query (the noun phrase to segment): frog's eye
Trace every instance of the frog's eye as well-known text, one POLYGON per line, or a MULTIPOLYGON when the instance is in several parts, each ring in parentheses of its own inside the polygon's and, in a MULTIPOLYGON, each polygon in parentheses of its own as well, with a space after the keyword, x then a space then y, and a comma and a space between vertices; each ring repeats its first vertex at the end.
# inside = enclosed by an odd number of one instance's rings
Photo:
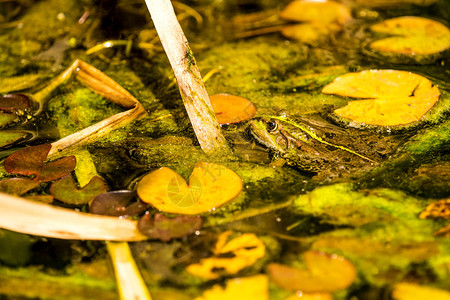
POLYGON ((267 130, 271 132, 276 131, 278 126, 278 124, 274 121, 268 121, 266 127, 267 125, 267 130))

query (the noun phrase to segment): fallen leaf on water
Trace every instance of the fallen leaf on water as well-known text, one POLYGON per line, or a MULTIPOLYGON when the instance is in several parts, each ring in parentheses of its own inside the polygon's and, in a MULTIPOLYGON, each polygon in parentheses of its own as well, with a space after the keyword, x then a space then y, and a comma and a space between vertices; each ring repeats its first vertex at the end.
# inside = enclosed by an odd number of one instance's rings
POLYGON ((429 299, 438 300, 450 300, 450 292, 443 290, 435 288, 423 286, 413 283, 402 282, 396 284, 392 293, 392 298, 395 300, 408 300, 412 299, 417 300, 431 300, 429 299))
POLYGON ((6 111, 10 112, 18 110, 25 110, 30 108, 31 106, 31 102, 28 96, 27 96, 23 94, 8 94, 0 96, 0 110, 6 111))
POLYGON ((195 298, 195 300, 227 300, 232 299, 239 300, 237 299, 256 300, 269 300, 269 288, 268 279, 266 275, 255 275, 255 276, 239 278, 235 278, 227 280, 224 288, 218 284, 215 285, 210 289, 204 292, 202 296, 195 298))
POLYGON ((336 255, 331 255, 315 251, 309 251, 304 254, 306 269, 301 269, 275 263, 269 264, 268 269, 271 280, 283 289, 294 291, 300 291, 310 293, 318 293, 339 291, 347 288, 356 280, 356 270, 352 263, 343 257, 336 255))
POLYGON ((13 195, 20 196, 39 185, 39 183, 33 180, 24 178, 10 178, 6 179, 0 180, 0 192, 1 192, 13 195))
POLYGON ((130 203, 137 195, 135 191, 127 190, 117 190, 104 193, 97 195, 94 199, 90 204, 90 212, 96 214, 114 216, 134 216, 144 212, 148 205, 140 201, 130 203))
POLYGON ((213 163, 199 162, 195 166, 193 171, 189 179, 189 185, 187 185, 184 179, 178 174, 172 170, 166 167, 161 168, 150 173, 142 178, 137 187, 137 192, 141 200, 152 205, 158 209, 165 212, 185 214, 198 214, 211 211, 229 201, 238 195, 242 189, 242 182, 239 176, 233 171, 224 166, 213 163))
POLYGON ((201 228, 203 222, 201 216, 189 216, 183 215, 170 218, 159 213, 152 217, 148 212, 139 220, 138 224, 138 228, 140 232, 149 237, 153 239, 158 239, 164 242, 167 242, 173 239, 182 237, 193 233, 201 228))
POLYGON ((289 3, 280 13, 280 17, 286 20, 302 22, 308 22, 319 21, 326 24, 333 23, 343 24, 351 19, 351 14, 350 9, 346 6, 334 1, 312 1, 296 0, 289 3))
POLYGON ((349 119, 354 122, 364 124, 387 126, 403 125, 420 120, 431 107, 438 101, 440 94, 439 89, 431 82, 427 79, 421 76, 410 72, 391 70, 368 70, 357 73, 349 73, 337 78, 331 83, 327 85, 322 89, 322 93, 339 95, 344 97, 363 98, 363 100, 357 100, 349 102, 346 106, 335 110, 334 113, 340 117, 349 119))
POLYGON ((220 235, 213 251, 214 256, 213 257, 201 259, 199 263, 189 265, 186 269, 188 272, 198 277, 211 280, 218 278, 223 275, 230 275, 235 274, 245 268, 254 264, 254 263, 265 255, 265 244, 254 234, 247 233, 245 234, 239 235, 230 239, 233 233, 232 231, 226 231, 220 235))
POLYGON ((312 293, 298 292, 294 294, 283 300, 333 300, 333 298, 332 294, 328 293, 312 293))
POLYGON ((247 99, 242 97, 226 94, 218 94, 210 96, 211 103, 214 111, 216 115, 217 119, 220 124, 227 124, 240 122, 245 121, 253 117, 256 113, 256 108, 254 104, 247 99))
POLYGON ((280 13, 280 17, 286 20, 293 21, 302 22, 301 24, 297 24, 284 26, 281 30, 282 35, 288 38, 307 43, 313 43, 333 33, 340 31, 345 23, 352 19, 350 9, 344 5, 333 1, 308 1, 296 0, 288 4, 280 13))
POLYGON ((427 206, 427 208, 421 213, 419 217, 420 219, 433 218, 443 218, 450 219, 450 199, 445 199, 447 200, 443 200, 437 201, 427 206))
POLYGON ((438 1, 436 0, 356 0, 356 3, 369 7, 384 7, 382 8, 391 7, 404 7, 409 4, 411 4, 421 6, 428 6, 438 1))
POLYGON ((64 176, 65 176, 74 170, 76 164, 76 160, 74 156, 64 157, 52 162, 45 163, 48 154, 52 146, 49 144, 43 144, 24 148, 13 153, 6 158, 4 162, 5 170, 9 173, 14 174, 18 174, 27 176, 32 175, 36 175, 34 180, 41 182, 45 182, 55 180, 64 176))
POLYGON ((370 27, 372 31, 392 35, 392 37, 385 38, 371 43, 370 47, 375 50, 383 52, 390 52, 409 55, 426 55, 438 53, 450 48, 450 30, 444 25, 434 20, 418 17, 406 16, 387 20, 370 27))
POLYGON ((71 175, 67 175, 59 180, 52 183, 50 189, 50 193, 58 200, 67 204, 74 205, 80 205, 88 203, 94 199, 97 196, 105 192, 106 194, 107 188, 103 179, 97 176, 92 177, 92 178, 88 184, 79 189, 71 175))

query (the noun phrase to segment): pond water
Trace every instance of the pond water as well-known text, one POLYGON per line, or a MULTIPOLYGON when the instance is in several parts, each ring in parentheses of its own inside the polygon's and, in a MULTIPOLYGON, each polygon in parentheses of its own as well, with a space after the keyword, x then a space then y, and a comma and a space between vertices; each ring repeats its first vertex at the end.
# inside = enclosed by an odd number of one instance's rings
MULTIPOLYGON (((229 94, 247 98, 256 108, 256 115, 242 122, 222 125, 221 130, 235 155, 207 155, 200 147, 181 98, 176 81, 143 1, 126 0, 102 1, 31 1, 0 1, 0 182, 0 191, 81 212, 116 215, 125 210, 149 239, 129 243, 133 258, 153 299, 328 299, 413 299, 412 294, 428 299, 450 299, 449 185, 450 97, 450 3, 445 0, 415 1, 411 0, 314 2, 298 1, 300 8, 290 7, 290 1, 250 0, 215 0, 173 1, 177 17, 188 39, 209 94, 229 94), (71 135, 140 105, 135 119, 122 118, 112 130, 86 141, 71 135), (29 152, 10 155, 48 142, 66 149, 50 153, 49 160, 76 155, 75 171, 69 162, 45 163, 47 153, 29 152), (30 188, 10 183, 16 176, 37 184, 30 188), (100 199, 91 199, 107 190, 113 192, 100 199), (57 77, 66 70, 73 71, 74 76, 57 77), (376 46, 379 41, 393 36, 398 38, 376 46), (74 184, 58 178, 72 175, 74 184), (96 183, 89 182, 96 175, 102 178, 96 183), (67 144, 56 142, 68 135, 67 144), (394 25, 386 25, 385 20, 396 20, 394 25), (189 179, 190 189, 181 181, 189 179), (85 62, 72 65, 77 58, 85 62), (130 198, 115 198, 118 193, 130 198)), ((115 299, 119 297, 112 259, 114 249, 101 241, 61 239, 43 232, 36 236, 19 226, 0 230, 0 299, 115 299)), ((8 208, 2 199, 1 211, 8 208)))

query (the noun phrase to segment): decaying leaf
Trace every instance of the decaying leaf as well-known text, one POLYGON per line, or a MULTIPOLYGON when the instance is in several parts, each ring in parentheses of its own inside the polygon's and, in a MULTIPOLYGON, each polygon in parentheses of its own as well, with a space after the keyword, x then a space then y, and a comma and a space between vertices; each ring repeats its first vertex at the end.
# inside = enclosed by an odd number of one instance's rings
POLYGON ((137 192, 141 200, 154 206, 158 209, 165 212, 185 214, 189 214, 193 215, 211 211, 229 201, 238 195, 242 188, 242 182, 239 176, 233 171, 221 165, 213 163, 199 162, 195 166, 193 171, 189 179, 189 185, 186 184, 185 180, 171 169, 164 167, 150 173, 141 179, 137 187, 137 192))
POLYGON ((73 171, 76 165, 76 160, 75 156, 66 156, 68 157, 63 157, 55 161, 44 164, 40 171, 34 179, 40 182, 46 182, 55 180, 65 176, 73 171))
POLYGON ((450 48, 450 30, 443 24, 433 20, 414 16, 407 16, 387 20, 371 26, 371 30, 375 32, 388 34, 393 36, 375 41, 370 44, 371 49, 383 52, 391 52, 399 54, 414 55, 428 55, 438 53, 450 48))
POLYGON ((31 102, 28 96, 27 96, 23 94, 8 94, 0 96, 0 110, 11 112, 13 111, 24 110, 29 109, 31 106, 31 102))
POLYGON ((336 255, 331 255, 315 251, 309 251, 304 254, 305 265, 307 269, 301 269, 275 263, 270 264, 268 269, 271 280, 283 289, 294 291, 298 290, 309 293, 318 293, 339 291, 347 288, 356 280, 356 270, 352 263, 343 257, 336 255))
POLYGON ((435 288, 423 286, 413 283, 402 282, 396 284, 392 293, 392 298, 395 300, 408 300, 412 299, 417 300, 431 300, 429 299, 438 300, 450 300, 450 292, 443 290, 435 288))
POLYGON ((419 218, 423 219, 432 218, 441 218, 450 219, 450 199, 447 199, 443 200, 437 201, 427 206, 427 208, 420 214, 419 218))
POLYGON ((171 218, 159 213, 152 217, 148 212, 139 220, 138 224, 138 228, 140 232, 149 237, 154 239, 158 239, 164 242, 170 241, 171 239, 178 238, 191 234, 198 230, 202 227, 202 218, 199 216, 188 216, 184 215, 171 218))
POLYGON ((214 256, 213 257, 201 259, 199 263, 189 265, 186 269, 188 272, 198 277, 209 280, 218 278, 223 275, 230 275, 235 274, 243 269, 252 265, 265 255, 265 244, 254 234, 248 233, 232 237, 233 231, 226 231, 220 235, 213 251, 214 256))
POLYGON ((7 157, 4 162, 5 169, 8 173, 28 176, 35 175, 34 181, 45 182, 55 180, 64 176, 65 176, 74 170, 76 164, 76 160, 74 156, 63 157, 53 162, 45 163, 48 154, 52 146, 49 144, 42 144, 37 146, 27 147, 17 151, 7 157))
POLYGON ((356 73, 349 73, 339 77, 322 89, 322 93, 362 99, 348 102, 346 106, 335 110, 334 113, 340 117, 345 118, 360 124, 387 126, 403 125, 420 120, 431 107, 438 101, 440 94, 439 89, 431 82, 427 79, 421 76, 410 72, 391 70, 367 70, 356 73))
POLYGON ((255 299, 262 300, 269 300, 269 294, 268 287, 269 289, 268 279, 266 275, 256 275, 250 277, 236 278, 230 279, 226 281, 226 285, 224 288, 220 285, 215 285, 210 289, 204 292, 202 296, 195 298, 195 300, 215 300, 244 299, 251 300, 255 299))
POLYGON ((50 188, 50 193, 58 200, 67 204, 76 205, 80 205, 88 203, 94 199, 97 196, 103 193, 106 193, 107 189, 106 185, 102 178, 94 176, 88 184, 81 188, 78 188, 72 176, 68 175, 53 183, 50 188))
POLYGON ((0 180, 0 192, 19 196, 24 194, 30 190, 38 186, 40 184, 39 183, 33 180, 24 178, 10 178, 6 179, 0 180))
POLYGON ((293 21, 302 22, 301 24, 297 24, 284 26, 281 30, 282 35, 288 38, 307 43, 313 43, 333 33, 340 31, 345 23, 351 19, 350 9, 344 5, 333 1, 320 1, 296 0, 288 4, 280 13, 280 17, 286 20, 293 21))
POLYGON ((225 124, 236 123, 240 122, 245 121, 253 117, 256 113, 256 108, 254 104, 247 99, 242 97, 226 94, 218 94, 210 96, 210 100, 218 121, 221 124, 225 124))
POLYGON ((94 199, 90 204, 90 212, 96 214, 114 216, 134 216, 144 212, 148 205, 140 201, 137 201, 130 204, 131 200, 136 197, 136 192, 129 190, 120 190, 116 191, 112 191, 98 195, 94 199))

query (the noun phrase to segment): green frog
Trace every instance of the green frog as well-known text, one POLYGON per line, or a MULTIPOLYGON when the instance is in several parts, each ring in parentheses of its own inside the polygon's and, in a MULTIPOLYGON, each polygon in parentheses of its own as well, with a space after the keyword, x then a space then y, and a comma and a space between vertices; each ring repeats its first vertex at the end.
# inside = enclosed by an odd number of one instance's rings
POLYGON ((381 160, 396 150, 396 143, 387 142, 382 136, 365 134, 355 129, 344 129, 320 119, 297 118, 293 119, 283 116, 266 116, 250 120, 249 131, 252 137, 259 143, 274 151, 275 165, 279 162, 288 164, 306 172, 315 173, 325 172, 334 174, 338 173, 351 172, 356 168, 361 170, 376 165, 381 160))

